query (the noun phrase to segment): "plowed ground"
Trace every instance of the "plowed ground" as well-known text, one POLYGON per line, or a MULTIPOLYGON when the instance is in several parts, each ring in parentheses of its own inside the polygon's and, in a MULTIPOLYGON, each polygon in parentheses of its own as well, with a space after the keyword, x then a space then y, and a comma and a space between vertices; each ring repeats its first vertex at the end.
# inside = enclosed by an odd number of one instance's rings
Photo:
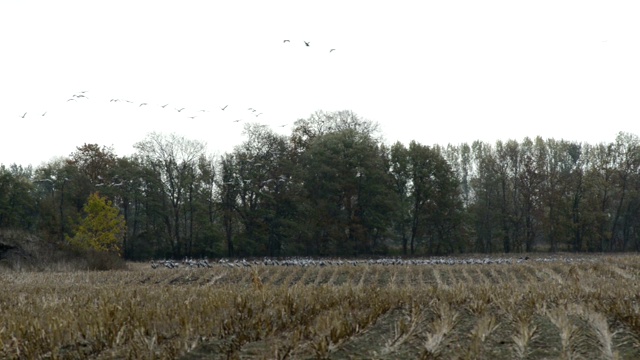
POLYGON ((401 358, 486 359, 575 359, 640 359, 640 255, 582 257, 574 262, 529 260, 518 264, 385 266, 381 265, 289 267, 257 265, 233 268, 216 265, 211 268, 185 269, 152 269, 146 264, 132 264, 129 271, 54 273, 1 273, 0 315, 5 322, 0 329, 0 358, 163 358, 204 359, 316 359, 397 359, 401 358))

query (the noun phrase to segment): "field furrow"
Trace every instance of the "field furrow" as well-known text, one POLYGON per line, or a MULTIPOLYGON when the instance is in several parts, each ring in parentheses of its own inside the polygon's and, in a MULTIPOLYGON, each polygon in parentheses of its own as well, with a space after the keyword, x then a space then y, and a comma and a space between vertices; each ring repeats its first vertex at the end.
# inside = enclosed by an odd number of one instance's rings
POLYGON ((585 256, 578 261, 531 260, 506 262, 468 261, 457 263, 414 261, 399 264, 355 261, 277 265, 267 265, 256 262, 220 262, 209 268, 152 268, 145 264, 130 264, 127 271, 30 273, 26 272, 0 273, 0 318, 4 319, 0 332, 0 359, 36 358, 239 359, 292 358, 298 359, 403 358, 544 359, 569 358, 598 359, 640 359, 640 266, 640 256, 585 256))

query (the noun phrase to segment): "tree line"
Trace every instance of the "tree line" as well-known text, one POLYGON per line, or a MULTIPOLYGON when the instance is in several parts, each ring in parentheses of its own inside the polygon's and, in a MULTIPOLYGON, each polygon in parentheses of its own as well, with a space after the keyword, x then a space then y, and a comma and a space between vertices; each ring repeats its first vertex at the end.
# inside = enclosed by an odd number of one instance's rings
POLYGON ((620 133, 612 143, 590 144, 543 138, 439 146, 429 146, 418 143, 385 145, 377 125, 349 111, 318 112, 296 122, 290 136, 280 135, 257 123, 244 126, 246 139, 231 152, 215 157, 207 152, 205 144, 175 135, 152 133, 135 145, 136 152, 130 156, 117 156, 110 147, 84 143, 67 157, 58 158, 36 168, 0 165, 0 229, 16 229, 35 233, 47 241, 63 246, 83 216, 82 210, 90 196, 98 192, 118 207, 127 225, 120 248, 127 259, 176 258, 187 256, 319 256, 432 255, 472 252, 588 251, 623 251, 640 250, 640 142, 635 134, 620 133))

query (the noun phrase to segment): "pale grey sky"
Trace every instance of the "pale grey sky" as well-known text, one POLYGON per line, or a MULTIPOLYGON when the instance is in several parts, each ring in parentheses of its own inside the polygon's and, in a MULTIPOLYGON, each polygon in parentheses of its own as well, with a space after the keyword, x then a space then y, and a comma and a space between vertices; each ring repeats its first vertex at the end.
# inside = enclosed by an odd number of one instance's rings
POLYGON ((0 2, 0 163, 38 164, 57 156, 65 156, 84 143, 114 146, 117 155, 130 155, 134 143, 143 139, 148 132, 172 132, 206 142, 210 152, 224 152, 241 143, 243 122, 256 121, 272 126, 277 132, 289 134, 291 123, 316 111, 351 110, 365 118, 378 122, 387 142, 415 140, 428 145, 543 136, 594 143, 613 140, 619 131, 640 133, 640 4, 636 1, 345 1, 65 1, 5 0, 0 2), (84 90, 87 98, 68 99, 84 90), (110 99, 127 99, 134 103, 114 102, 110 99))

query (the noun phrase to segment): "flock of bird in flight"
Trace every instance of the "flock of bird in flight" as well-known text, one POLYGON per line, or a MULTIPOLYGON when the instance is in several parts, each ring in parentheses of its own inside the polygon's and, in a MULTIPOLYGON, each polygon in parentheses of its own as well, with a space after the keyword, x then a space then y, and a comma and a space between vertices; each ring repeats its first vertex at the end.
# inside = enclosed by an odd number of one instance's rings
MULTIPOLYGON (((303 41, 306 47, 310 47, 310 42, 306 41, 303 41)), ((283 42, 284 43, 290 43, 290 40, 285 39, 283 42)), ((330 53, 336 50, 336 49, 333 48, 329 50, 329 54, 330 53)))
MULTIPOLYGON (((88 100, 89 98, 86 94, 89 90, 84 90, 72 95, 67 101, 68 102, 82 100, 88 100)), ((257 109, 251 108, 247 108, 248 114, 253 115, 257 118, 264 113, 261 112, 257 113, 257 109)), ((133 104, 134 102, 130 100, 115 98, 113 98, 108 101, 112 103, 124 102, 133 104)), ((175 109, 179 114, 187 108, 181 107, 176 107, 175 109)), ((137 107, 150 106, 148 102, 141 102, 137 107)), ((307 41, 303 41, 305 47, 311 47, 311 42, 307 41)), ((218 108, 222 111, 225 111, 229 106, 228 104, 224 106, 218 108)), ((18 117, 23 118, 23 119, 27 117, 28 112, 24 112, 23 114, 18 117)), ((199 115, 191 115, 186 118, 195 119, 199 115)), ((161 108, 165 109, 170 103, 165 103, 167 104, 160 105, 161 108)), ((198 111, 198 113, 204 113, 210 111, 203 109, 198 111)), ((233 122, 238 123, 245 119, 234 119, 233 122)), ((282 43, 291 43, 291 40, 285 39, 282 43)), ((47 115, 47 110, 39 116, 43 117, 47 115)), ((337 49, 331 48, 328 53, 334 52, 337 49)), ((279 125, 279 127, 285 127, 289 124, 282 124, 284 125, 279 125)))
MULTIPOLYGON (((75 101, 77 102, 79 98, 80 99, 88 100, 90 98, 86 94, 89 90, 85 90, 72 95, 66 102, 75 101)), ((127 103, 134 104, 134 101, 129 100, 125 99, 113 98, 108 101, 111 103, 115 103, 122 102, 127 103)), ((253 108, 248 108, 249 114, 254 115, 256 118, 263 114, 262 111, 256 114, 257 110, 253 108)), ((175 109, 178 113, 182 113, 187 108, 183 107, 176 107, 175 109)), ((138 104, 138 108, 145 106, 151 106, 148 102, 143 102, 138 104)), ((219 107, 221 111, 225 111, 229 106, 228 104, 222 107, 219 107)), ((27 117, 28 112, 24 112, 23 114, 18 117, 23 118, 23 119, 27 117)), ((168 103, 158 106, 164 109, 170 104, 168 103)), ((202 109, 197 112, 202 113, 209 112, 209 110, 202 109)), ((199 115, 190 115, 192 116, 187 116, 187 118, 194 119, 199 115)), ((232 122, 239 122, 243 121, 243 119, 237 119, 232 122)), ((47 115, 47 111, 46 111, 39 116, 43 116, 47 115)), ((281 125, 283 128, 287 124, 281 125)))

